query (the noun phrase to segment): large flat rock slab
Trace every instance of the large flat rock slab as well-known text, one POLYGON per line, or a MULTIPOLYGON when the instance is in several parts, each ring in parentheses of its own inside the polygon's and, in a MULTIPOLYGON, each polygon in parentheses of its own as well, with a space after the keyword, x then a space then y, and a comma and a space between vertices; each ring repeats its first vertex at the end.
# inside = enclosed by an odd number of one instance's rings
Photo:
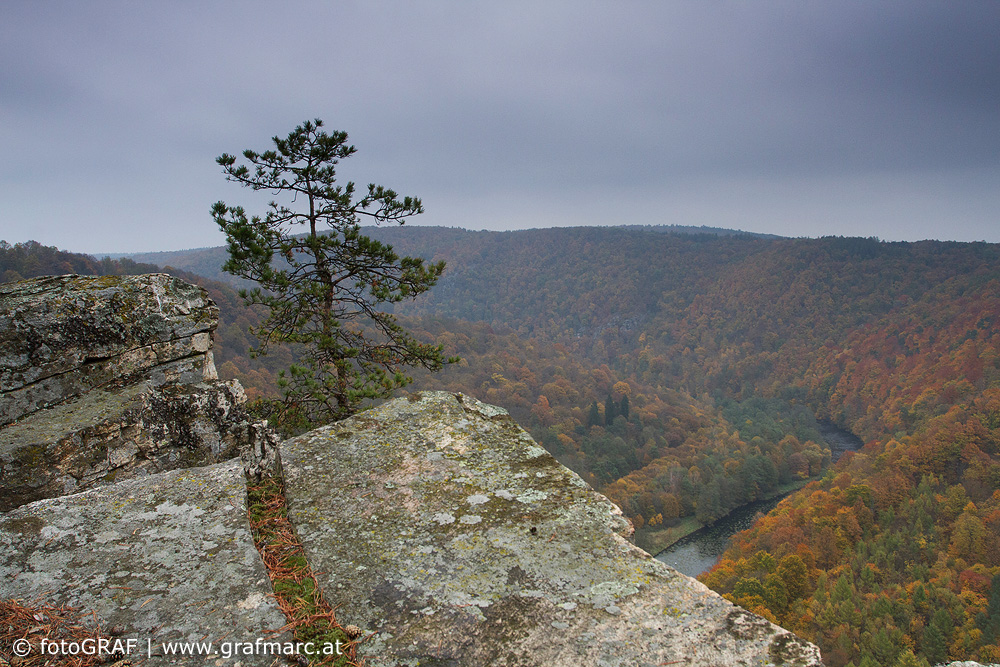
POLYGON ((246 516, 246 488, 239 460, 207 467, 177 470, 64 497, 39 501, 0 515, 0 598, 30 601, 40 598, 49 605, 67 605, 93 612, 104 629, 121 626, 123 638, 138 639, 139 654, 129 655, 134 665, 182 664, 271 665, 275 655, 243 655, 225 661, 223 643, 289 640, 287 635, 270 635, 287 622, 272 598, 267 574, 252 541, 246 516), (162 644, 169 642, 213 642, 214 658, 163 656, 162 644), (147 647, 152 646, 152 657, 147 657, 147 647))
POLYGON ((632 529, 616 507, 542 449, 501 410, 461 395, 429 392, 401 399, 283 443, 280 449, 291 518, 330 603, 339 605, 338 618, 376 634, 359 648, 372 667, 403 665, 622 666, 662 665, 820 665, 818 649, 763 619, 734 606, 696 581, 678 573, 627 541, 632 529))

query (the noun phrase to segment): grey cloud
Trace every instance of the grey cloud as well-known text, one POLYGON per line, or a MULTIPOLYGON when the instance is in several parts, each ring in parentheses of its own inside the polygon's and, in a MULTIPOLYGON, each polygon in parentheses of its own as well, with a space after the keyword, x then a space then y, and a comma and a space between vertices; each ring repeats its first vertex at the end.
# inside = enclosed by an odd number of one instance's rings
POLYGON ((379 182, 425 198, 428 222, 492 227, 630 221, 755 226, 762 231, 814 235, 855 231, 857 219, 886 238, 906 238, 913 213, 898 205, 915 196, 909 182, 940 204, 922 208, 952 215, 939 233, 997 238, 989 214, 1000 189, 1000 54, 994 33, 1000 6, 991 2, 830 3, 544 2, 343 2, 136 3, 119 1, 12 3, 1 29, 0 142, 8 159, 0 169, 0 193, 9 205, 0 215, 0 238, 26 240, 25 228, 49 234, 40 240, 82 250, 176 248, 217 242, 206 210, 213 200, 241 197, 214 166, 215 155, 268 146, 269 139, 316 115, 350 134, 360 153, 340 170, 347 179, 379 182), (73 211, 89 222, 89 235, 63 220, 73 211), (805 216, 809 203, 826 208, 805 216))

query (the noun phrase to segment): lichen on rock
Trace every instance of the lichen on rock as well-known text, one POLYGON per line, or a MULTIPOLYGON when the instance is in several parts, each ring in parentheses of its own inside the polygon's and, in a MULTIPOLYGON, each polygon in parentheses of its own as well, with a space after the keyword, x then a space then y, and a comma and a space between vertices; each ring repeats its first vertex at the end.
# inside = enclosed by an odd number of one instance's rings
MULTIPOLYGON (((289 641, 288 634, 272 634, 286 623, 273 600, 266 572, 251 539, 246 518, 246 487, 238 460, 212 466, 170 472, 69 496, 36 502, 0 516, 0 598, 66 605, 95 614, 92 619, 106 628, 120 626, 122 639, 136 639, 142 664, 214 664, 223 658, 221 642, 289 641), (174 658, 162 655, 164 642, 215 642, 213 658, 174 658)), ((242 657, 244 665, 271 665, 275 655, 242 657)))
POLYGON ((0 430, 0 512, 34 501, 64 495, 123 480, 175 469, 201 466, 242 457, 248 473, 255 475, 272 468, 278 437, 262 422, 248 418, 242 406, 246 399, 238 381, 152 387, 145 383, 120 388, 113 392, 95 389, 45 410, 38 411, 0 430))
POLYGON ((178 468, 201 466, 242 456, 248 473, 255 475, 274 467, 277 438, 263 421, 251 419, 241 407, 247 398, 237 381, 218 382, 213 360, 211 335, 217 325, 218 309, 203 289, 163 274, 111 277, 56 276, 0 285, 0 361, 0 427, 0 512, 28 502, 73 493, 126 479, 178 468))
POLYGON ((398 399, 349 419, 282 443, 281 457, 291 518, 329 600, 342 605, 341 618, 375 635, 361 648, 371 666, 434 664, 489 665, 633 665, 671 663, 698 665, 820 664, 818 649, 765 620, 739 609, 702 585, 672 570, 629 542, 631 527, 618 508, 546 453, 501 410, 464 395, 425 391, 416 400, 398 399))
POLYGON ((216 378, 211 353, 211 336, 218 323, 218 309, 204 289, 164 274, 119 277, 53 276, 0 285, 0 425, 9 423, 35 410, 55 404, 96 387, 129 379, 148 378, 155 384, 196 382, 216 378))

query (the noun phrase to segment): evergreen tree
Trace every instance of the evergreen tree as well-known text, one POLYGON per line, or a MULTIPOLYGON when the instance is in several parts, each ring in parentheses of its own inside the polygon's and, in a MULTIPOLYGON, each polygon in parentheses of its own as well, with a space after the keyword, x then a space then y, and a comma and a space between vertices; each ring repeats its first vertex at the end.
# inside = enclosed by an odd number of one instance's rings
POLYGON ((931 624, 924 629, 921 645, 921 651, 930 663, 934 664, 943 663, 947 655, 947 645, 945 636, 939 628, 935 625, 931 624))
POLYGON ((609 393, 608 397, 605 403, 605 425, 609 426, 613 424, 615 418, 618 414, 616 408, 616 403, 612 395, 609 393))
POLYGON ((996 641, 1000 636, 1000 574, 997 574, 992 577, 989 604, 985 617, 979 624, 980 629, 984 632, 984 635, 988 641, 996 641))
POLYGON ((624 395, 621 400, 619 410, 619 414, 623 416, 627 419, 629 418, 629 400, 628 395, 624 395))
POLYGON ((286 426, 297 429, 346 417, 357 410, 364 399, 384 398, 411 381, 400 369, 418 365, 436 371, 451 360, 444 359, 441 346, 419 343, 380 307, 417 296, 434 285, 444 269, 444 262, 425 265, 422 259, 398 256, 389 246, 362 235, 359 220, 400 223, 424 210, 419 198, 400 198, 394 191, 372 184, 356 199, 354 182, 336 185, 336 164, 355 153, 344 132, 325 133, 319 119, 299 125, 285 138, 273 137, 274 149, 261 153, 247 150, 242 153, 248 164, 237 164, 237 158, 226 153, 216 160, 230 181, 285 197, 285 203, 271 201, 265 215, 249 217, 242 207, 216 203, 212 209, 213 218, 227 237, 229 257, 223 270, 257 283, 258 287, 241 293, 248 304, 266 306, 269 312, 263 324, 254 330, 261 343, 255 353, 264 354, 272 343, 300 344, 300 358, 280 380, 285 397, 278 408, 286 426))
POLYGON ((601 417, 599 407, 595 400, 591 404, 588 416, 588 427, 602 424, 601 423, 601 417))

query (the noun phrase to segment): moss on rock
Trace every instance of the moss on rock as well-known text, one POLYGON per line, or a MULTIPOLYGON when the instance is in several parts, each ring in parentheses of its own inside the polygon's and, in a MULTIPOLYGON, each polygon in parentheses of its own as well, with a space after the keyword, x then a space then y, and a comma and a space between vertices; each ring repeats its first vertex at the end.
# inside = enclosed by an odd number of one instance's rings
MULTIPOLYGON (((340 606, 342 619, 375 634, 361 649, 371 666, 446 664, 479 665, 641 665, 684 660, 684 665, 776 664, 771 641, 787 632, 738 608, 698 583, 673 571, 627 541, 632 529, 618 508, 541 449, 504 411, 469 397, 442 392, 423 392, 416 398, 397 399, 361 415, 282 443, 281 456, 290 515, 327 598, 340 606)), ((816 648, 793 637, 806 661, 801 664, 820 664, 816 648)), ((781 657, 791 651, 782 643, 781 657)))

